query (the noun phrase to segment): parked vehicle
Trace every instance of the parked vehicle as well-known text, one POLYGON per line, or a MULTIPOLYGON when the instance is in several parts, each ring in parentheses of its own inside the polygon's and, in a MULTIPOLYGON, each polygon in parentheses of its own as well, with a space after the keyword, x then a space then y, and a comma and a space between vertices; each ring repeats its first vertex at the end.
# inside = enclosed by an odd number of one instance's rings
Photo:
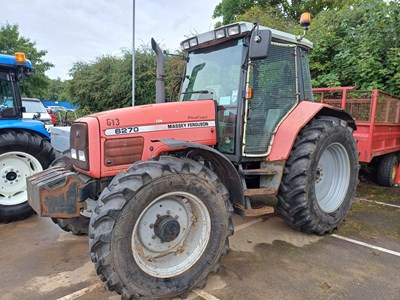
POLYGON ((34 212, 27 202, 26 177, 46 169, 55 157, 55 153, 50 144, 49 139, 49 134, 46 130, 42 122, 31 120, 23 120, 22 115, 24 112, 19 90, 18 81, 25 76, 29 76, 32 69, 32 65, 30 61, 26 59, 24 53, 17 53, 13 56, 0 54, 0 177, 0 222, 9 222, 14 220, 23 219, 29 216, 34 212))
POLYGON ((54 126, 51 117, 44 106, 39 99, 35 98, 22 98, 22 104, 25 108, 25 112, 23 114, 23 118, 26 119, 36 119, 44 123, 47 130, 48 131, 50 131, 50 128, 54 126))
POLYGON ((68 230, 83 226, 90 216, 89 233, 90 256, 100 277, 109 289, 120 293, 123 299, 143 298, 150 299, 184 297, 192 288, 205 286, 208 274, 219 270, 221 257, 229 252, 229 238, 234 232, 232 217, 234 211, 240 215, 257 216, 273 213, 274 209, 254 201, 254 197, 262 195, 275 196, 278 202, 278 210, 286 222, 298 230, 320 234, 331 233, 343 220, 351 205, 358 181, 358 152, 352 132, 357 128, 353 118, 343 110, 324 104, 307 101, 312 95, 308 56, 313 43, 301 37, 240 21, 187 39, 180 44, 187 55, 179 102, 165 103, 163 79, 164 54, 153 39, 152 46, 157 55, 157 104, 106 111, 81 118, 72 123, 70 157, 58 162, 56 167, 28 178, 29 201, 39 215, 68 221, 68 230))
POLYGON ((315 101, 327 104, 344 109, 350 113, 356 120, 357 130, 353 133, 358 142, 357 146, 360 153, 359 159, 365 169, 376 169, 376 180, 379 185, 391 187, 396 183, 400 184, 399 161, 398 157, 400 153, 400 98, 389 94, 379 90, 355 90, 354 87, 339 87, 335 88, 313 88, 315 101))

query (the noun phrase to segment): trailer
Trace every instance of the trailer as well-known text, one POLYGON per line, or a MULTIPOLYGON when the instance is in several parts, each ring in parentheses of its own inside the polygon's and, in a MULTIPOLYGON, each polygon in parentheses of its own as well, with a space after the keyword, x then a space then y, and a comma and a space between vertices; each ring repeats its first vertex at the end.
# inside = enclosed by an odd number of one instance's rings
POLYGON ((357 130, 353 133, 355 138, 358 140, 359 160, 363 168, 376 171, 376 180, 379 185, 386 186, 392 186, 400 183, 399 161, 398 157, 400 152, 400 98, 377 89, 371 90, 357 90, 353 87, 337 87, 333 88, 313 88, 314 101, 331 105, 345 110, 351 114, 356 120, 357 130))

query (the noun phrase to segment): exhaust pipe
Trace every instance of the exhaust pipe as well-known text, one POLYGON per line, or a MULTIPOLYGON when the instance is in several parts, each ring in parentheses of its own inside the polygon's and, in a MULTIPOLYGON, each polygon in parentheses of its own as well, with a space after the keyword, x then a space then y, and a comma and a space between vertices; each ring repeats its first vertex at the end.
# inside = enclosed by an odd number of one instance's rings
POLYGON ((153 50, 156 54, 157 58, 156 85, 156 103, 164 103, 165 101, 165 88, 164 69, 164 65, 165 57, 161 49, 155 40, 152 37, 151 41, 151 45, 153 50))

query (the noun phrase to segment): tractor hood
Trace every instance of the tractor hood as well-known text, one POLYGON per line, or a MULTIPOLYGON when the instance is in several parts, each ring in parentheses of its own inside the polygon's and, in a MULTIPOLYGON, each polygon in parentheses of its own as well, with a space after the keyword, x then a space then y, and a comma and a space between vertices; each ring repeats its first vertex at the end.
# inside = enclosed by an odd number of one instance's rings
POLYGON ((84 173, 95 178, 113 176, 118 172, 126 169, 135 161, 148 159, 170 150, 160 139, 174 139, 188 141, 210 146, 216 145, 216 103, 212 100, 197 101, 178 102, 155 104, 124 108, 94 114, 78 119, 71 128, 71 151, 74 151, 76 159, 73 165, 84 173), (87 161, 79 161, 79 153, 82 153, 81 158, 87 161))

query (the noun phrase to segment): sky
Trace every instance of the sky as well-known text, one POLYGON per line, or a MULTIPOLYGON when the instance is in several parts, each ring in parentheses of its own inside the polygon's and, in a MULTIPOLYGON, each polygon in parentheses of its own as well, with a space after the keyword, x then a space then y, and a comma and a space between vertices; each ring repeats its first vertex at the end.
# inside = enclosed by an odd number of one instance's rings
MULTIPOLYGON (((44 60, 54 63, 55 67, 45 73, 52 79, 60 78, 64 80, 69 78, 68 72, 76 61, 93 61, 96 57, 108 54, 117 55, 121 53, 121 49, 132 50, 132 36, 133 4, 132 0, 18 0, 14 1, 6 0, 0 0, 0 25, 8 24, 18 24, 20 35, 26 37, 35 42, 38 50, 48 50, 44 60)), ((215 6, 223 0, 135 0, 135 26, 136 30, 135 47, 142 45, 150 45, 151 36, 165 49, 172 51, 180 47, 180 42, 193 33, 200 33, 213 29, 217 20, 211 19, 215 6)))

